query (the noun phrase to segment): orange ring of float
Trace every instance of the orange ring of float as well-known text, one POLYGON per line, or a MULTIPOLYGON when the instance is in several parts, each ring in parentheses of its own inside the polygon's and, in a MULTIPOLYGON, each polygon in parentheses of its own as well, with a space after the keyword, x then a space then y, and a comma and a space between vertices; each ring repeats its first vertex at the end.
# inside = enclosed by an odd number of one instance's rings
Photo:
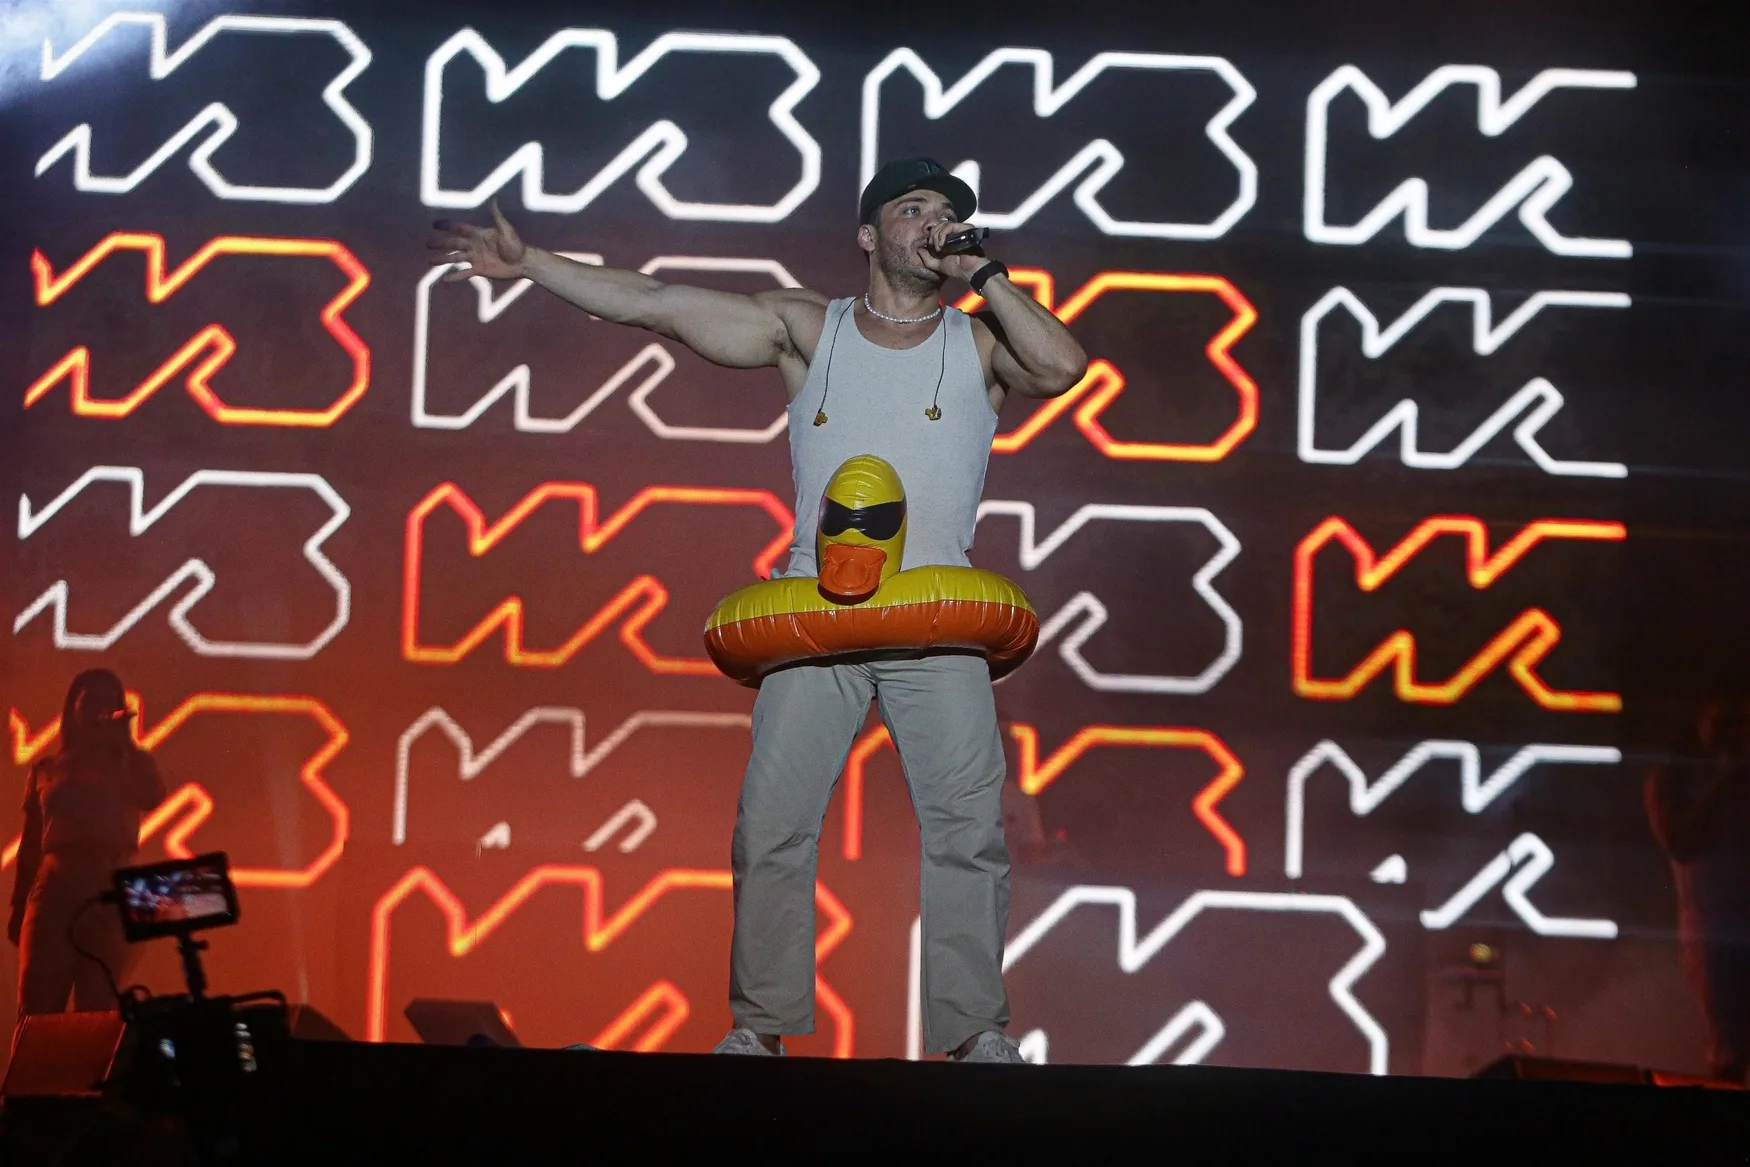
POLYGON ((1017 668, 1033 650, 1038 636, 1038 618, 1018 586, 1000 575, 972 567, 929 565, 900 571, 908 527, 905 488, 891 463, 864 453, 842 463, 824 489, 816 532, 819 578, 798 576, 756 583, 726 596, 707 622, 704 645, 721 672, 740 683, 756 686, 765 674, 790 664, 862 654, 968 650, 984 654, 994 678, 1017 668))
POLYGON ((706 625, 705 648, 719 669, 729 678, 754 687, 769 671, 803 661, 886 651, 972 650, 984 654, 994 680, 1014 670, 1031 654, 1038 638, 1038 617, 1017 585, 1000 575, 971 567, 927 566, 898 572, 882 582, 872 596, 858 603, 840 603, 821 595, 816 577, 785 578, 756 583, 732 593, 719 604, 706 625))

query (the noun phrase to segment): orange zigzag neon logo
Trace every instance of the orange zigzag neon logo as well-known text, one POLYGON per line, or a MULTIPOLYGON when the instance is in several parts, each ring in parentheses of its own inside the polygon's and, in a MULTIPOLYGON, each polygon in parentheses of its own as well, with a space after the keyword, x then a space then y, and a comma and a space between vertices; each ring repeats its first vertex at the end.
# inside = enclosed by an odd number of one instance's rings
MULTIPOLYGON (((1035 299, 1068 325, 1102 295, 1119 290, 1214 294, 1234 313, 1234 318, 1204 348, 1209 361, 1231 383, 1239 399, 1236 420, 1218 437, 1207 445, 1124 441, 1114 438, 1099 419, 1104 410, 1123 392, 1126 383, 1122 373, 1106 359, 1094 359, 1083 379, 1065 393, 1042 404, 1015 430, 994 436, 993 453, 1014 453, 1026 447, 1038 434, 1078 403, 1074 424, 1103 455, 1109 459, 1208 462, 1220 461, 1252 432, 1257 422, 1258 387, 1228 351, 1257 321, 1257 311, 1229 281, 1218 276, 1119 271, 1098 273, 1059 306, 1053 307, 1056 283, 1047 270, 1019 268, 1010 273, 1011 281, 1031 289, 1035 299)), ((971 313, 984 303, 983 298, 969 291, 955 306, 971 313)))
POLYGON ((25 390, 24 405, 28 409, 62 381, 71 378, 71 410, 80 416, 114 419, 126 417, 176 375, 187 368, 186 389, 208 415, 223 424, 326 428, 348 411, 369 388, 370 350, 340 316, 370 283, 369 273, 345 246, 331 240, 266 237, 222 236, 212 239, 180 266, 166 275, 164 238, 155 234, 118 232, 110 234, 58 277, 41 251, 33 251, 31 262, 38 306, 51 304, 111 254, 120 250, 143 251, 146 258, 145 289, 149 303, 162 303, 214 259, 228 254, 327 258, 350 279, 346 287, 325 305, 320 315, 323 326, 352 359, 353 377, 348 387, 329 407, 319 410, 250 408, 228 405, 209 384, 212 377, 232 358, 238 346, 232 334, 217 323, 207 325, 126 395, 118 399, 93 399, 89 387, 90 349, 82 345, 71 350, 25 390))
POLYGON ((462 518, 467 528, 469 555, 482 557, 540 506, 555 499, 575 501, 579 510, 579 545, 584 554, 594 553, 647 508, 659 504, 761 507, 777 524, 780 533, 754 557, 753 568, 758 576, 767 578, 777 557, 789 546, 794 522, 791 511, 768 490, 654 486, 644 488, 605 521, 598 524, 596 488, 585 483, 545 483, 533 490, 489 528, 479 507, 454 483, 444 483, 429 493, 410 513, 406 524, 402 647, 405 660, 451 665, 472 651, 502 626, 505 660, 513 665, 554 668, 562 665, 624 614, 619 639, 648 670, 661 674, 715 676, 718 670, 707 657, 670 657, 658 653, 643 639, 643 629, 666 605, 670 596, 662 582, 647 574, 637 576, 556 649, 534 650, 524 647, 524 606, 520 596, 509 596, 451 645, 427 645, 418 634, 425 519, 439 506, 447 506, 462 518))
MULTIPOLYGON (((604 918, 602 875, 596 867, 552 864, 536 866, 470 924, 465 906, 440 878, 424 865, 411 869, 373 906, 368 970, 367 1041, 386 1039, 391 945, 391 920, 398 907, 416 892, 424 893, 444 917, 449 955, 460 959, 480 945, 536 892, 549 885, 577 886, 583 893, 582 936, 586 951, 593 954, 606 949, 669 892, 696 889, 731 891, 732 877, 729 871, 674 868, 660 872, 610 916, 604 918)), ((603 1030, 597 1046, 617 1044, 660 1006, 667 1010, 654 1032, 646 1034, 634 1048, 655 1050, 685 1018, 686 1000, 668 981, 658 980, 603 1030)), ((848 935, 853 924, 849 911, 828 888, 816 882, 816 905, 829 922, 816 938, 816 968, 848 935)), ((834 1057, 851 1058, 854 1047, 854 1016, 844 1001, 817 971, 815 986, 819 1006, 834 1020, 834 1057)))
MULTIPOLYGON (((1217 735, 1204 730, 1172 727, 1134 727, 1099 725, 1085 726, 1041 763, 1039 759, 1037 729, 1028 723, 1014 722, 1008 728, 1019 749, 1020 787, 1027 794, 1036 794, 1045 789, 1088 750, 1101 746, 1199 749, 1218 765, 1218 774, 1192 797, 1192 813, 1224 848, 1227 873, 1233 877, 1246 874, 1246 847, 1243 839, 1215 808, 1243 777, 1244 767, 1217 735)), ((865 768, 870 758, 883 747, 893 744, 886 726, 879 725, 864 733, 851 748, 844 773, 844 859, 853 861, 861 859, 865 768)))
MULTIPOLYGON (((300 768, 300 782, 327 812, 332 826, 329 843, 310 863, 298 869, 233 867, 230 872, 237 886, 296 889, 310 886, 338 861, 350 833, 350 808, 326 783, 322 771, 349 741, 349 731, 321 700, 303 696, 269 696, 226 693, 198 693, 185 700, 147 732, 140 735, 138 716, 133 725, 135 741, 141 748, 152 752, 196 714, 231 713, 307 716, 327 733, 327 740, 300 768)), ((165 834, 164 850, 172 858, 192 858, 188 840, 210 817, 215 805, 211 794, 197 782, 183 784, 141 821, 140 844, 183 815, 165 834)), ((9 719, 14 763, 26 767, 46 753, 60 731, 59 716, 34 733, 17 709, 11 709, 9 719)), ((16 835, 0 856, 0 869, 14 862, 20 841, 16 835)), ((142 707, 138 693, 128 693, 128 705, 138 714, 142 707)))
POLYGON ((1449 679, 1439 683, 1416 680, 1416 639, 1407 629, 1395 630, 1342 678, 1320 678, 1312 674, 1313 559, 1333 539, 1347 548, 1354 561, 1356 584, 1365 592, 1373 592, 1434 539, 1445 534, 1465 537, 1467 574, 1472 589, 1485 589, 1543 539, 1620 541, 1626 538, 1625 526, 1617 522, 1582 520, 1539 520, 1529 523, 1490 557, 1484 522, 1472 516, 1438 516, 1426 519, 1382 558, 1343 518, 1329 517, 1299 542, 1295 556, 1292 625, 1293 690, 1302 697, 1324 700, 1349 700, 1389 666, 1393 668, 1394 691, 1401 701, 1423 704, 1453 704, 1505 660, 1513 680, 1543 708, 1576 712, 1619 712, 1622 700, 1617 693, 1556 690, 1547 686, 1534 670, 1561 639, 1561 627, 1542 608, 1527 608, 1449 679))

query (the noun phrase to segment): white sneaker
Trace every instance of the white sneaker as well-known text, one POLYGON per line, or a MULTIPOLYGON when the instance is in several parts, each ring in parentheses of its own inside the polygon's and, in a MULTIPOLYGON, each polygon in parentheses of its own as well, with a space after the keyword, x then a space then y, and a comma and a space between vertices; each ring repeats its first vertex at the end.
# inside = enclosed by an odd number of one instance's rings
POLYGON ((781 1039, 775 1054, 767 1048, 756 1033, 750 1029, 742 1027, 733 1028, 717 1045, 711 1053, 718 1054, 760 1056, 786 1056, 781 1039))
POLYGON ((1029 1064, 1020 1051, 1018 1044, 1005 1033, 998 1031, 986 1031, 979 1034, 970 1049, 963 1055, 950 1054, 947 1060, 968 1063, 1029 1064))

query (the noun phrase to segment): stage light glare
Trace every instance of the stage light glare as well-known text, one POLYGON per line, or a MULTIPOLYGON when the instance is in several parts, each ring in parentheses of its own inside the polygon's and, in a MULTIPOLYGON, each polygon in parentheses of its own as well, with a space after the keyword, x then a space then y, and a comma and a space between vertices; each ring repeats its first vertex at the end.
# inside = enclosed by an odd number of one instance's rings
MULTIPOLYGON (((44 43, 63 46, 73 43, 108 16, 137 6, 137 0, 15 0, 0 11, 0 106, 7 105, 40 80, 41 59, 44 43)), ((151 8, 174 22, 179 12, 189 8, 216 8, 212 0, 193 5, 177 0, 157 0, 151 8)))

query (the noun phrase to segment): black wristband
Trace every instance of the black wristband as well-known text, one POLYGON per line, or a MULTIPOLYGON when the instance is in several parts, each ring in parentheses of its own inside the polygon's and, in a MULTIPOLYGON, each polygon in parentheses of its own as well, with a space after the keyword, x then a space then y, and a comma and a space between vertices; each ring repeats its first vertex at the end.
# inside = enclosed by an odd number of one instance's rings
POLYGON ((1009 269, 1001 261, 991 260, 975 271, 968 281, 971 290, 976 294, 981 294, 985 282, 997 275, 1008 275, 1009 269))

